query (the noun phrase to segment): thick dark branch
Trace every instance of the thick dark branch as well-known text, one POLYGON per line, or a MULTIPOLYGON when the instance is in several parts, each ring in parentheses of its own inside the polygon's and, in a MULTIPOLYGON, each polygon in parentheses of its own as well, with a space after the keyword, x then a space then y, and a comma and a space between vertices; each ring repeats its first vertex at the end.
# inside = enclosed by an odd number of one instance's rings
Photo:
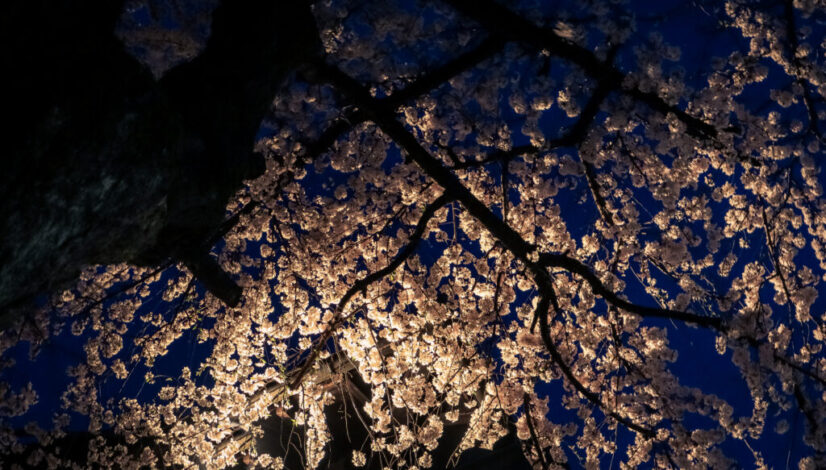
POLYGON ((609 226, 614 226, 614 222, 612 214, 607 208, 606 202, 600 191, 598 183, 596 179, 596 174, 593 165, 583 160, 583 164, 585 169, 585 174, 592 196, 603 219, 609 226))
POLYGON ((672 113, 686 125, 688 133, 694 137, 715 139, 718 134, 717 128, 668 103, 658 95, 635 88, 623 88, 625 75, 609 63, 601 62, 593 52, 560 37, 551 30, 540 27, 491 0, 445 0, 463 14, 479 23, 492 34, 497 34, 510 40, 518 41, 549 52, 553 55, 572 62, 584 70, 587 75, 602 80, 631 97, 645 104, 654 110, 664 114, 672 113))
POLYGON ((823 386, 826 386, 826 380, 811 370, 796 363, 784 356, 778 353, 774 353, 774 359, 818 382, 823 386))
POLYGON ((617 84, 611 83, 609 80, 603 79, 599 83, 583 109, 576 123, 562 136, 550 142, 551 147, 579 146, 585 138, 602 104, 605 100, 610 92, 617 84))
MULTIPOLYGON (((379 128, 396 142, 420 168, 445 189, 447 193, 453 196, 513 254, 530 268, 543 293, 537 308, 543 340, 553 360, 576 389, 585 397, 623 425, 647 436, 654 435, 651 430, 633 423, 604 406, 598 396, 582 385, 569 368, 551 340, 548 324, 547 313, 552 297, 550 290, 551 280, 544 267, 539 264, 530 262, 529 255, 535 248, 527 242, 514 230, 500 219, 465 187, 453 173, 428 153, 394 116, 392 111, 385 108, 368 94, 359 83, 336 68, 322 65, 322 74, 342 92, 351 98, 357 106, 371 114, 371 118, 379 128)), ((634 305, 622 300, 603 286, 602 291, 610 295, 613 302, 634 312, 648 314, 651 309, 657 314, 647 316, 663 316, 663 311, 634 305)), ((704 318, 681 312, 664 311, 668 317, 698 323, 705 322, 704 318)), ((585 271, 602 286, 599 281, 586 267, 585 271)), ((719 319, 707 319, 715 322, 719 324, 719 319)))
MULTIPOLYGON (((407 243, 396 255, 388 265, 380 270, 370 274, 352 285, 336 305, 336 315, 303 362, 289 373, 287 386, 293 388, 300 384, 306 375, 315 364, 320 352, 334 332, 335 328, 343 319, 342 314, 348 303, 357 292, 363 291, 371 284, 390 274, 412 255, 423 237, 429 222, 438 210, 443 207, 453 199, 446 192, 426 207, 407 243)), ((250 402, 254 402, 265 393, 269 393, 286 385, 278 380, 269 383, 250 398, 250 402)), ((217 445, 219 449, 226 447, 231 442, 248 434, 244 429, 238 429, 217 445)))
POLYGON ((396 120, 392 111, 385 108, 366 91, 358 82, 334 67, 323 65, 322 74, 326 78, 363 110, 370 113, 372 119, 382 131, 395 141, 421 169, 461 203, 471 215, 475 218, 518 259, 528 266, 538 283, 545 283, 548 275, 543 266, 560 267, 584 277, 597 294, 602 296, 610 303, 630 312, 646 317, 659 317, 689 322, 723 331, 722 319, 699 316, 684 312, 635 305, 618 297, 615 293, 607 289, 590 269, 578 261, 563 255, 544 255, 541 263, 532 263, 528 255, 536 249, 511 227, 500 219, 484 204, 469 191, 455 175, 438 160, 429 154, 406 128, 396 120))
MULTIPOLYGON (((402 89, 386 97, 379 100, 386 108, 395 109, 439 87, 452 78, 470 69, 501 51, 505 43, 502 38, 495 36, 489 36, 477 46, 418 78, 402 89)), ((348 131, 356 125, 369 119, 366 113, 357 109, 346 113, 322 133, 321 137, 307 145, 307 157, 300 162, 310 160, 328 150, 342 134, 348 131)))
POLYGON ((259 201, 251 201, 224 221, 207 239, 202 246, 208 250, 228 233, 237 225, 241 218, 241 217, 252 213, 259 205, 259 201))
POLYGON ((807 401, 803 392, 799 385, 795 385, 793 392, 794 396, 799 408, 806 419, 809 429, 810 434, 813 436, 817 435, 819 427, 817 418, 814 409, 808 405, 807 401))
POLYGON ((386 134, 397 143, 418 166, 464 206, 476 218, 519 259, 527 260, 527 254, 534 249, 516 232, 502 221, 485 205, 469 191, 453 173, 421 146, 414 136, 397 120, 393 110, 386 107, 378 100, 373 99, 361 84, 336 68, 322 64, 322 76, 328 80, 341 92, 347 96, 359 107, 370 114, 370 119, 386 134))
MULTIPOLYGON (((822 377, 816 372, 804 366, 797 363, 775 350, 773 353, 774 360, 783 364, 799 372, 826 387, 826 378, 822 377)), ((750 336, 743 336, 735 339, 744 341, 752 348, 758 349, 761 345, 766 343, 766 339, 760 340, 750 336)))
MULTIPOLYGON (((596 89, 583 110, 580 117, 576 123, 561 140, 570 145, 577 145, 584 140, 591 125, 597 114, 602 103, 608 95, 611 86, 606 80, 601 80, 596 89)), ((613 219, 611 214, 607 209, 605 200, 601 194, 597 182, 593 165, 583 159, 583 163, 585 170, 585 175, 594 200, 603 219, 610 225, 614 225, 613 219)))
POLYGON ((766 237, 766 243, 775 271, 780 279, 782 288, 785 295, 787 304, 790 312, 796 313, 796 307, 792 299, 791 294, 776 251, 774 247, 774 241, 772 238, 772 232, 768 220, 765 208, 764 206, 762 209, 762 220, 766 237))
POLYGON ((529 154, 536 154, 541 150, 540 148, 532 145, 524 145, 514 147, 508 150, 499 150, 492 152, 485 157, 479 160, 472 160, 456 163, 450 168, 454 169, 464 169, 482 166, 494 162, 508 162, 522 155, 529 154))
POLYGON ((175 255, 181 260, 192 273, 195 278, 202 283, 207 290, 230 307, 237 307, 243 291, 235 282, 230 274, 224 271, 215 259, 209 253, 213 245, 235 227, 243 216, 252 213, 260 204, 253 200, 226 220, 198 246, 190 247, 185 247, 175 255))
POLYGON ((356 110, 346 113, 332 124, 314 141, 308 144, 305 152, 296 163, 297 166, 302 166, 308 162, 312 162, 315 158, 324 153, 333 146, 338 138, 358 124, 364 122, 367 118, 366 114, 356 110))
POLYGON ((222 269, 217 260, 212 257, 208 252, 198 251, 181 255, 181 260, 192 273, 195 278, 202 283, 207 290, 214 295, 229 307, 236 307, 240 300, 242 292, 241 288, 235 283, 231 276, 222 269))
POLYGON ((540 256, 538 264, 542 266, 561 268, 569 272, 577 274, 588 282, 594 292, 611 304, 626 311, 645 317, 666 318, 691 323, 721 331, 726 331, 721 318, 701 316, 682 311, 637 305, 620 298, 617 294, 607 288, 598 277, 585 265, 579 261, 564 255, 554 254, 544 254, 540 256))
POLYGON ((509 204, 509 196, 508 192, 509 180, 509 162, 504 160, 501 164, 501 189, 503 221, 507 222, 508 218, 509 204))
POLYGON ((396 108, 439 87, 452 78, 470 69, 501 51, 505 43, 503 38, 493 35, 485 39, 473 49, 461 54, 450 61, 423 75, 400 90, 382 100, 388 108, 396 108))

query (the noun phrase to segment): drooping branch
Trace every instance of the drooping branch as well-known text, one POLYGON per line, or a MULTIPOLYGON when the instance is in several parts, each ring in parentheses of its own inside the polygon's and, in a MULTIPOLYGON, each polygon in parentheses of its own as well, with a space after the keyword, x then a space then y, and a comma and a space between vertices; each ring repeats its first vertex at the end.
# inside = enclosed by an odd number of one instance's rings
POLYGON ((530 397, 526 392, 523 396, 523 404, 526 420, 533 444, 537 452, 543 470, 546 470, 550 467, 546 461, 545 456, 537 435, 531 414, 530 403, 530 397))
POLYGON ((585 176, 589 186, 590 191, 599 212, 606 224, 610 226, 614 226, 614 222, 612 214, 607 208, 606 200, 602 195, 596 177, 596 173, 593 165, 587 161, 583 161, 585 172, 585 176))
POLYGON ((582 384, 575 376, 554 344, 550 334, 550 329, 547 316, 553 294, 550 284, 544 284, 539 285, 540 298, 536 308, 535 315, 539 320, 541 338, 553 361, 576 390, 585 398, 603 411, 606 415, 610 416, 628 428, 636 431, 647 437, 653 437, 653 431, 646 427, 639 425, 620 415, 603 403, 600 397, 582 384))
POLYGON ((775 248, 775 240, 773 240, 772 229, 769 223, 765 208, 763 206, 761 216, 765 233, 766 244, 774 269, 781 282, 782 289, 790 312, 796 313, 797 308, 792 298, 780 261, 779 257, 775 248))
POLYGON ((105 302, 114 298, 121 294, 137 287, 146 281, 156 276, 167 268, 172 264, 172 260, 168 260, 140 277, 125 284, 112 291, 108 292, 104 295, 88 304, 78 313, 75 316, 82 318, 89 314, 94 308, 100 306, 105 302))
POLYGON ((334 317, 312 351, 291 382, 291 387, 295 387, 301 381, 315 361, 316 357, 333 333, 336 327, 344 318, 343 314, 349 301, 359 292, 363 292, 372 284, 392 273, 406 260, 414 253, 424 234, 428 224, 437 211, 453 199, 449 193, 444 193, 426 207, 416 227, 407 244, 401 249, 387 266, 364 277, 353 284, 342 297, 335 308, 334 317))
POLYGON ((721 318, 703 316, 681 311, 662 308, 642 306, 627 301, 606 287, 594 272, 584 264, 577 260, 564 255, 547 253, 541 255, 538 262, 541 266, 561 268, 569 272, 579 275, 589 284, 594 292, 611 304, 626 311, 645 317, 663 318, 682 321, 724 332, 726 328, 721 318))

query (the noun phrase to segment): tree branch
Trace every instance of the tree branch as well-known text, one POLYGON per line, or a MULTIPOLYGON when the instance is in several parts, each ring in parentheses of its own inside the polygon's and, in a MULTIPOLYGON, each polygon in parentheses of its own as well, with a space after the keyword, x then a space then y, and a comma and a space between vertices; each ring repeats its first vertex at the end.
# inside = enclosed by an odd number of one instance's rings
POLYGON ((386 134, 398 144, 419 167, 464 206, 469 213, 475 218, 518 259, 528 266, 538 283, 543 283, 548 275, 543 267, 548 266, 559 267, 577 274, 586 279, 596 293, 602 296, 609 302, 627 311, 646 317, 668 318, 693 323, 723 331, 722 319, 700 316, 684 312, 636 305, 622 299, 605 287, 593 272, 580 262, 566 256, 547 254, 540 258, 542 262, 533 264, 528 255, 536 249, 511 227, 500 219, 484 204, 469 191, 455 175, 437 159, 430 155, 404 126, 396 120, 394 113, 372 97, 362 85, 333 66, 321 64, 321 75, 326 78, 363 110, 369 113, 372 121, 386 134))
POLYGON ((291 382, 291 387, 295 387, 303 378, 315 362, 316 357, 334 331, 335 326, 343 320, 343 312, 351 298, 359 292, 365 291, 371 284, 380 280, 394 271, 407 259, 414 253, 423 236, 429 222, 438 210, 452 200, 451 194, 446 193, 439 197, 426 207, 418 222, 416 227, 407 244, 401 249, 387 266, 364 277, 353 284, 342 297, 335 308, 335 314, 328 327, 317 342, 318 346, 314 348, 291 382))
POLYGON ((201 282, 208 291, 219 299, 225 304, 230 307, 236 307, 240 300, 242 294, 242 290, 228 273, 224 271, 218 262, 208 252, 200 251, 194 251, 190 253, 184 253, 180 255, 182 261, 196 279, 201 282))
POLYGON ((605 287, 596 274, 591 271, 588 267, 579 261, 564 255, 546 253, 539 257, 538 265, 561 268, 569 272, 577 274, 588 282, 594 292, 611 304, 626 311, 645 317, 664 318, 692 323, 719 331, 724 332, 726 329, 721 318, 701 316, 682 311, 637 305, 620 298, 617 294, 605 287))
POLYGON ((795 69, 796 82, 800 85, 803 91, 803 101, 806 108, 809 120, 809 128, 818 138, 823 139, 822 135, 819 128, 819 121, 813 98, 809 90, 808 84, 800 75, 803 66, 800 60, 797 56, 799 45, 794 9, 794 5, 792 0, 786 0, 784 3, 784 17, 786 25, 786 33, 789 50, 790 61, 795 69))
POLYGON ((579 393, 603 411, 606 415, 610 416, 628 428, 637 431, 650 439, 654 434, 653 430, 637 424, 622 416, 612 410, 604 404, 598 395, 587 388, 578 380, 566 363, 551 339, 549 326, 547 316, 553 294, 551 290, 551 285, 543 283, 539 286, 540 294, 540 299, 536 307, 535 316, 539 318, 540 332, 540 336, 554 363, 559 367, 563 374, 579 393))
POLYGON ((533 422, 531 415, 530 404, 530 397, 526 392, 523 396, 523 405, 527 423, 534 447, 536 448, 543 470, 548 470, 549 466, 545 459, 544 453, 539 441, 533 422))
MULTIPOLYGON (((380 270, 370 274, 355 283, 348 290, 339 301, 335 309, 336 313, 334 319, 330 321, 327 328, 315 342, 314 346, 301 365, 291 371, 287 379, 287 383, 275 381, 269 383, 260 390, 250 397, 250 402, 255 402, 266 394, 273 392, 284 386, 283 392, 288 388, 295 388, 304 378, 314 365, 320 353, 335 330, 336 326, 343 320, 342 313, 353 296, 360 291, 364 291, 371 284, 390 274, 412 255, 423 237, 428 223, 439 209, 445 206, 453 198, 447 193, 440 196, 426 207, 407 243, 396 255, 390 263, 380 270)), ((249 433, 242 429, 238 429, 216 446, 220 451, 232 442, 245 436, 249 433)))
MULTIPOLYGON (((457 56, 453 59, 414 80, 405 87, 384 98, 378 100, 382 105, 391 109, 395 109, 439 87, 452 78, 470 69, 501 51, 505 43, 503 39, 495 35, 490 35, 474 48, 457 56)), ((302 162, 312 159, 328 150, 340 136, 356 125, 369 119, 368 114, 356 109, 347 112, 333 124, 325 130, 319 138, 307 145, 307 157, 302 162)))
POLYGON ((538 49, 547 50, 551 54, 569 61, 577 65, 590 76, 606 82, 612 87, 637 100, 644 103, 652 109, 663 114, 673 114, 686 125, 688 134, 701 139, 715 139, 719 133, 715 127, 689 114, 675 106, 669 104, 660 96, 634 88, 623 87, 626 76, 611 64, 600 61, 593 52, 562 38, 549 29, 540 27, 492 0, 445 0, 458 11, 482 25, 488 31, 508 39, 528 44, 538 49))

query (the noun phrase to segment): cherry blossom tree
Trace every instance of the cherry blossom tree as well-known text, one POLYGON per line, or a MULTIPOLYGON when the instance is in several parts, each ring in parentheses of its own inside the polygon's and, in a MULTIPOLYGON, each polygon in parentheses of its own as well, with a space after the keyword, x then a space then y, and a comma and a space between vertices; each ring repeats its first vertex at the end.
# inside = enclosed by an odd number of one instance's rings
POLYGON ((788 437, 799 442, 792 464, 807 469, 826 467, 826 305, 820 295, 826 274, 826 206, 820 172, 826 122, 826 4, 817 0, 694 2, 643 8, 633 2, 497 2, 493 0, 320 0, 311 4, 320 45, 318 55, 293 69, 263 123, 258 149, 267 154, 267 172, 249 183, 228 203, 226 231, 211 252, 243 291, 234 307, 209 292, 182 262, 150 267, 121 264, 88 266, 74 288, 57 293, 1 337, 7 376, 22 365, 9 359, 25 345, 34 354, 70 334, 83 340, 82 356, 69 370, 69 384, 48 424, 27 421, 43 391, 29 384, 0 383, 3 455, 24 455, 30 465, 70 466, 67 455, 56 450, 69 431, 82 426, 92 433, 84 463, 123 468, 284 467, 286 458, 252 446, 267 417, 278 416, 295 425, 294 447, 306 469, 330 465, 328 407, 337 399, 332 385, 356 376, 368 392, 347 418, 365 430, 364 441, 352 442, 351 466, 377 468, 430 468, 449 425, 462 422, 463 434, 450 453, 488 447, 512 433, 533 468, 728 468, 738 465, 766 468, 770 440, 788 437), (704 37, 680 37, 681 21, 704 37), (714 382, 737 383, 735 391, 714 382))

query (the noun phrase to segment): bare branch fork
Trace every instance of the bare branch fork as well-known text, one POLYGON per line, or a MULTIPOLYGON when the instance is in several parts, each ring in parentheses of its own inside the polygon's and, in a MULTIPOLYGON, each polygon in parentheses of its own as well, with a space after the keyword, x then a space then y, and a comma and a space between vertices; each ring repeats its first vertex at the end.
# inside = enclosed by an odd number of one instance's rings
POLYGON ((564 255, 546 253, 539 257, 538 265, 543 266, 561 268, 582 277, 591 287, 594 292, 605 299, 609 303, 626 311, 637 314, 643 317, 666 318, 691 323, 725 332, 726 328, 721 318, 715 317, 702 316, 682 311, 637 305, 623 299, 604 285, 595 273, 582 263, 577 260, 564 255))

